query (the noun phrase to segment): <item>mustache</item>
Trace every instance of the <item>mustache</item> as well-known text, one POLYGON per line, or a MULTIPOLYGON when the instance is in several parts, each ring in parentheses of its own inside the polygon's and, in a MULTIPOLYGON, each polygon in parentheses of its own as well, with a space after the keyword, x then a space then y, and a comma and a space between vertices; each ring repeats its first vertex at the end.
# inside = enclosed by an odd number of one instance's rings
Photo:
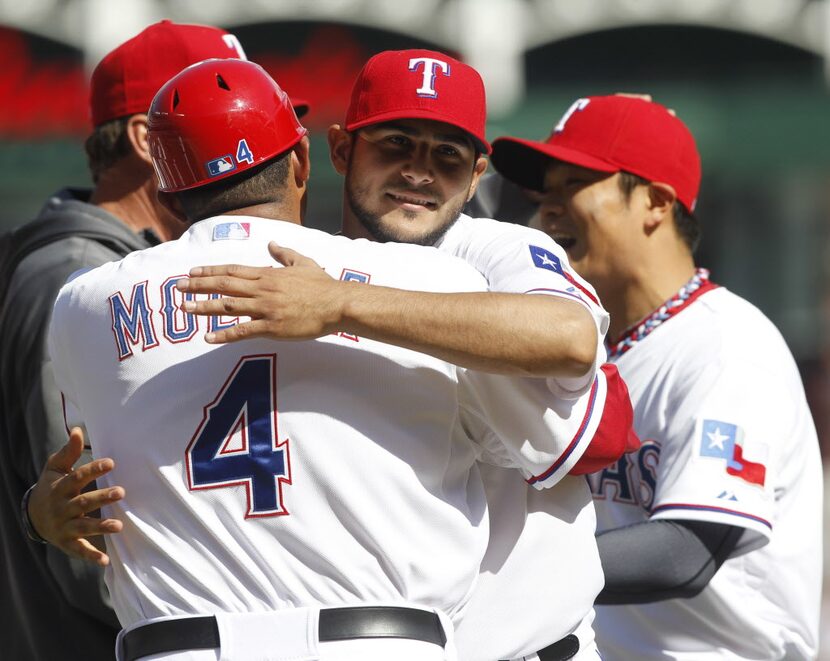
POLYGON ((443 202, 443 197, 429 186, 415 186, 401 185, 397 185, 386 187, 385 193, 397 195, 416 197, 428 197, 431 201, 439 203, 443 202))

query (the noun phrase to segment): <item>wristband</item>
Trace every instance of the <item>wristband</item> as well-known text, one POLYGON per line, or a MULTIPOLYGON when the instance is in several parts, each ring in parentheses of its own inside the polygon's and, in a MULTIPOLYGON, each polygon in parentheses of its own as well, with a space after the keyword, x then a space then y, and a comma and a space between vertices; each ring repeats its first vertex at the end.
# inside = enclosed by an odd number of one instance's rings
POLYGON ((42 537, 35 529, 28 512, 28 505, 31 494, 36 485, 36 484, 28 488, 24 494, 21 501, 21 519, 23 527, 28 538, 33 541, 42 544, 48 544, 47 540, 42 537))

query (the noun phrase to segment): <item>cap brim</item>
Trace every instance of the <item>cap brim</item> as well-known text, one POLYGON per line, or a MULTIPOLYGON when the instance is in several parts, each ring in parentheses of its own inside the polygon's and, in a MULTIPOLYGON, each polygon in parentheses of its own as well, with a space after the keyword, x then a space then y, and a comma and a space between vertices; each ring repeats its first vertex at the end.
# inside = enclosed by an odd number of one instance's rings
POLYGON ((376 124, 390 122, 399 119, 423 119, 441 122, 454 126, 465 132, 472 140, 476 148, 482 153, 489 155, 492 151, 492 147, 486 140, 473 134, 465 127, 458 124, 453 118, 434 113, 427 110, 412 109, 402 110, 401 109, 378 114, 364 118, 359 121, 346 124, 345 128, 350 131, 376 124))
POLYGON ((551 159, 557 160, 594 170, 605 172, 615 172, 621 170, 619 166, 576 150, 546 143, 501 136, 494 141, 491 161, 496 170, 504 177, 523 187, 539 191, 543 190, 545 171, 551 159))

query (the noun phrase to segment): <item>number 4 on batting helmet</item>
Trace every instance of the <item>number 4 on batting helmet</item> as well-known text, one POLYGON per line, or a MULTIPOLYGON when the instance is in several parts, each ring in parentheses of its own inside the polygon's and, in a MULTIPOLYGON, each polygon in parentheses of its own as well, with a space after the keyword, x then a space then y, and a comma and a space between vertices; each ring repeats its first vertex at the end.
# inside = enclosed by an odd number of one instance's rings
POLYGON ((158 92, 152 102, 148 118, 148 140, 152 159, 162 192, 176 192, 212 183, 245 171, 284 153, 295 146, 308 132, 298 120, 287 95, 262 67, 249 61, 223 59, 209 59, 186 68, 167 82, 158 92))

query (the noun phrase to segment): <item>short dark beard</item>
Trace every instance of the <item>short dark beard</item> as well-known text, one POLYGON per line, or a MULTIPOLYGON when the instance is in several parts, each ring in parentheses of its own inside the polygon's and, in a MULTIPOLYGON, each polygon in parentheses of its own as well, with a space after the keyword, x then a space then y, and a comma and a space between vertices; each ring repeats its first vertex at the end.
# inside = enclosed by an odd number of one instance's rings
MULTIPOLYGON (((414 238, 403 236, 392 228, 388 229, 382 227, 381 219, 360 203, 352 188, 347 180, 346 185, 346 195, 350 210, 363 226, 376 241, 384 243, 389 242, 416 244, 426 246, 432 246, 439 241, 460 216, 464 203, 459 203, 456 208, 447 207, 448 213, 447 220, 443 225, 424 235, 414 238)), ((403 211, 405 215, 409 216, 414 220, 418 214, 411 212, 403 211)))

